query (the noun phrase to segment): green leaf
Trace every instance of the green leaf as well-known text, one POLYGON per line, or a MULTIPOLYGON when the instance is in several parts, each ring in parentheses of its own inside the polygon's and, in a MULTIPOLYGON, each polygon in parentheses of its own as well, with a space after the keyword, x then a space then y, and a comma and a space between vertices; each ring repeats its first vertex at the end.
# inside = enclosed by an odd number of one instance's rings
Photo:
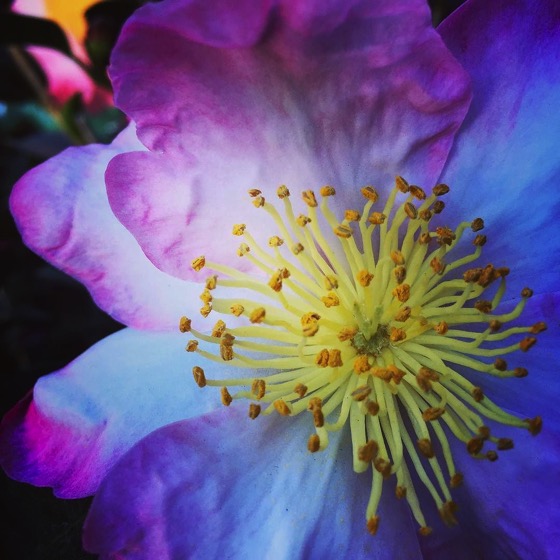
POLYGON ((4 13, 0 19, 0 44, 7 45, 27 46, 31 45, 48 47, 59 51, 71 57, 73 57, 68 41, 64 32, 55 22, 51 20, 11 13, 4 13))

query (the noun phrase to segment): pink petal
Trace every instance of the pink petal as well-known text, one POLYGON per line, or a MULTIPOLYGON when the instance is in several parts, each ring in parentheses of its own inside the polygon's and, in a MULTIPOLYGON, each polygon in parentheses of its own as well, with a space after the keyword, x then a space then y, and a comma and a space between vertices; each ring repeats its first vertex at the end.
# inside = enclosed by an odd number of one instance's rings
POLYGON ((104 173, 108 162, 115 155, 125 150, 138 149, 139 144, 131 127, 110 146, 92 145, 80 148, 71 148, 27 173, 15 186, 10 199, 11 209, 24 241, 31 249, 56 266, 80 281, 86 286, 99 306, 120 322, 137 328, 176 329, 178 316, 192 311, 185 307, 198 305, 188 296, 189 284, 177 280, 157 270, 144 255, 135 240, 117 220, 109 207, 104 182, 104 173))
POLYGON ((422 0, 372 4, 368 2, 288 4, 269 11, 267 2, 257 4, 251 17, 244 16, 248 3, 243 2, 239 11, 225 2, 218 19, 202 1, 187 2, 172 0, 163 4, 150 4, 137 11, 125 27, 113 57, 111 69, 118 105, 138 123, 139 137, 156 155, 125 154, 113 162, 106 178, 113 211, 139 241, 149 258, 161 269, 180 278, 189 278, 192 273, 184 264, 197 255, 199 240, 209 240, 221 251, 223 224, 245 221, 241 198, 248 188, 262 188, 270 197, 282 182, 297 191, 332 183, 345 195, 339 202, 343 208, 355 205, 360 186, 372 183, 384 188, 391 184, 397 172, 408 176, 411 181, 431 186, 441 171, 454 136, 466 112, 469 100, 468 78, 445 49, 438 34, 431 27, 428 7, 422 0), (127 175, 139 165, 148 171, 141 183, 126 181, 127 175), (165 232, 163 240, 153 234, 154 218, 165 232), (239 47, 241 18, 245 17, 245 42, 239 47), (196 231, 197 244, 192 242, 192 231, 196 231))

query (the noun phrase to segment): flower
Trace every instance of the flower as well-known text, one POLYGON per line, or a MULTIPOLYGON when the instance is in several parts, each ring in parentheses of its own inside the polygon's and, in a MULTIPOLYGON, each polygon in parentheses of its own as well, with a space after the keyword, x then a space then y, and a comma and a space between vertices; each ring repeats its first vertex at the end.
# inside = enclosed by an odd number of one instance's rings
MULTIPOLYGON (((560 171, 556 154, 557 101, 558 9, 551 0, 518 3, 470 1, 435 31, 430 28, 428 7, 418 0, 378 4, 367 2, 217 2, 211 11, 204 2, 168 1, 143 7, 125 26, 110 68, 118 105, 134 120, 140 142, 130 127, 109 147, 91 146, 67 151, 27 174, 15 187, 10 204, 27 245, 86 285, 100 306, 129 327, 104 340, 62 370, 39 381, 33 392, 3 420, 0 449, 3 468, 14 478, 52 487, 61 498, 97 493, 84 530, 85 547, 108 558, 263 557, 510 558, 551 557, 558 544, 557 489, 548 476, 558 470, 558 416, 553 397, 559 386, 549 369, 555 355, 553 326, 558 322, 557 274, 560 238, 555 231, 560 199, 552 186, 560 171), (242 338, 220 337, 221 357, 204 376, 200 354, 182 350, 201 303, 219 305, 199 284, 203 254, 210 268, 232 267, 233 306, 238 305, 258 265, 247 253, 241 261, 235 254, 235 236, 225 235, 227 224, 238 224, 235 230, 281 236, 265 218, 268 205, 247 213, 245 190, 261 187, 268 200, 282 183, 294 192, 335 184, 333 213, 339 226, 344 210, 364 207, 363 186, 367 196, 387 201, 396 174, 420 184, 453 186, 444 214, 429 217, 445 252, 459 223, 484 216, 489 241, 482 251, 497 282, 511 265, 506 298, 530 285, 534 291, 520 326, 548 322, 552 328, 539 334, 539 349, 515 358, 515 367, 495 363, 491 373, 516 372, 524 379, 494 380, 458 366, 458 375, 477 380, 500 405, 522 419, 542 413, 546 427, 537 439, 500 427, 498 447, 517 446, 497 462, 473 459, 449 437, 453 459, 465 476, 465 486, 457 490, 461 526, 448 529, 438 524, 430 496, 413 478, 424 520, 436 531, 421 538, 407 504, 390 496, 390 481, 383 482, 379 525, 364 513, 384 467, 356 475, 351 458, 376 455, 367 439, 352 452, 353 430, 332 431, 328 447, 318 424, 318 439, 309 439, 310 427, 328 413, 317 400, 301 415, 283 418, 291 403, 285 397, 268 418, 248 418, 246 406, 218 408, 212 387, 194 391, 187 375, 191 368, 198 384, 235 384, 237 377, 255 378, 252 405, 266 397, 268 371, 238 376, 229 359, 242 338), (181 333, 165 331, 182 315, 181 333)), ((373 348, 352 332, 352 367, 364 355, 370 370, 373 359, 406 340, 396 324, 382 323, 386 328, 372 330, 373 348)), ((418 270, 398 255, 407 255, 387 210, 391 253, 383 252, 390 267, 408 266, 402 283, 395 275, 395 299, 406 305, 405 278, 418 270)), ((374 383, 398 391, 408 375, 404 354, 398 364, 377 364, 374 383)), ((398 214, 407 223, 428 223, 423 193, 417 186, 398 214)), ((312 355, 333 370, 347 358, 334 341, 312 355)), ((322 337, 329 325, 302 308, 303 327, 322 337)), ((380 422, 388 448, 410 427, 380 422)), ((276 287, 298 268, 275 266, 265 278, 276 287)), ((483 429, 468 447, 475 456, 488 436, 483 429)), ((329 305, 339 298, 347 310, 348 291, 331 289, 329 305)), ((441 380, 433 367, 421 375, 426 387, 441 380)), ((342 258, 314 233, 329 261, 342 258)), ((349 213, 339 232, 343 239, 356 216, 349 213)), ((443 514, 451 522, 454 508, 447 498, 443 514)), ((450 261, 429 259, 434 273, 450 261)), ((438 335, 460 349, 466 344, 434 331, 438 335)), ((451 405, 442 416, 458 416, 451 405)), ((457 295, 442 288, 450 303, 457 295)), ((257 329, 263 312, 252 316, 257 329)), ((424 441, 419 452, 432 455, 424 441)), ((197 331, 201 350, 206 335, 197 331)), ((293 343, 281 333, 277 342, 293 343)), ((475 409, 480 392, 468 404, 475 409)))
MULTIPOLYGON (((29 51, 39 62, 47 77, 49 93, 57 103, 62 104, 69 100, 75 93, 81 93, 86 104, 94 109, 100 108, 112 104, 111 95, 101 87, 97 87, 93 81, 79 65, 67 56, 52 49, 41 47, 30 47, 29 51)), ((69 3, 55 2, 50 2, 46 0, 17 0, 14 4, 14 10, 23 14, 51 19, 57 22, 65 32, 73 52, 80 59, 85 61, 87 56, 83 47, 86 32, 84 14, 85 10, 93 4, 94 0, 82 0, 69 3)))

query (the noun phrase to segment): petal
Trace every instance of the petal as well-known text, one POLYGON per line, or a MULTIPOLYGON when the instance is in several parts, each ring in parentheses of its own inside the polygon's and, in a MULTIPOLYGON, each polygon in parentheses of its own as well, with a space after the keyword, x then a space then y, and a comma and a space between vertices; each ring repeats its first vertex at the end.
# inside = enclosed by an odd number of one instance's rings
POLYGON ((158 156, 123 155, 112 163, 107 179, 109 196, 115 213, 138 240, 149 257, 160 269, 185 279, 192 274, 183 263, 195 257, 190 230, 219 246, 223 240, 215 232, 224 219, 245 222, 245 212, 240 212, 240 194, 251 188, 262 188, 268 197, 280 183, 299 191, 331 183, 341 190, 341 207, 354 207, 363 184, 390 185, 397 173, 407 175, 413 181, 432 186, 442 168, 455 133, 465 114, 470 98, 468 78, 443 46, 440 37, 431 27, 428 5, 421 0, 392 2, 389 8, 382 3, 290 2, 268 12, 268 4, 262 1, 247 22, 246 41, 240 48, 235 31, 248 3, 242 1, 240 14, 225 0, 217 22, 204 1, 172 1, 144 6, 127 22, 113 56, 111 70, 118 105, 137 122, 141 141, 158 156), (139 184, 125 180, 137 163, 155 172, 139 184), (154 225, 151 216, 164 226, 166 238, 159 246, 151 234, 154 225), (169 207, 168 200, 178 200, 178 208, 169 207))
POLYGON ((455 205, 473 218, 479 215, 487 218, 488 234, 491 240, 487 257, 496 259, 496 264, 514 264, 520 273, 513 275, 510 283, 515 292, 527 284, 540 292, 556 290, 558 282, 557 271, 560 267, 560 197, 556 186, 560 180, 560 161, 558 157, 558 131, 560 127, 560 113, 554 109, 560 102, 560 5, 555 0, 519 1, 499 0, 489 3, 482 0, 472 0, 446 19, 439 29, 447 45, 471 76, 474 94, 473 103, 455 144, 442 179, 455 186, 460 198, 454 200, 455 205))
POLYGON ((84 528, 84 544, 87 549, 101 554, 101 558, 143 559, 200 558, 273 558, 277 560, 300 558, 342 558, 411 559, 420 558, 415 526, 406 513, 406 506, 392 497, 383 503, 379 531, 374 538, 365 528, 365 514, 371 479, 371 472, 358 475, 352 471, 348 441, 335 432, 326 451, 312 455, 306 450, 306 440, 310 432, 309 418, 284 419, 277 416, 249 420, 244 410, 232 408, 171 425, 151 434, 131 450, 106 478, 95 498, 84 528))
POLYGON ((155 268, 145 256, 134 239, 118 221, 109 207, 104 182, 104 174, 108 161, 119 152, 140 147, 131 127, 110 146, 92 145, 80 148, 71 148, 27 173, 15 186, 10 199, 11 209, 24 241, 32 250, 85 285, 98 305, 118 321, 137 328, 175 329, 178 319, 187 303, 195 304, 188 297, 189 285, 164 274, 155 268))
POLYGON ((125 329, 101 341, 60 371, 40 379, 31 394, 18 404, 3 420, 0 432, 0 462, 10 477, 39 486, 51 486, 58 497, 75 498, 93 494, 107 471, 121 455, 149 432, 168 423, 212 410, 219 402, 219 397, 209 392, 198 392, 189 373, 195 355, 183 351, 184 342, 180 334, 157 334, 125 329))

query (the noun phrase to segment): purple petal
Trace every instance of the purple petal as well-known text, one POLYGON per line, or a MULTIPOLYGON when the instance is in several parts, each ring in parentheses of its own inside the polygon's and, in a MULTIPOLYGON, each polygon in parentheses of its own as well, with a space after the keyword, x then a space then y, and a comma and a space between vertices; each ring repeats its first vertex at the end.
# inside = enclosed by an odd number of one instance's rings
POLYGON ((209 392, 199 392, 190 374, 195 355, 184 351, 184 338, 178 334, 157 334, 125 329, 103 340, 58 372, 42 378, 37 383, 32 394, 23 399, 3 420, 0 432, 0 463, 10 477, 39 486, 51 486, 57 496, 67 498, 83 497, 95 492, 102 478, 119 457, 146 434, 168 423, 212 410, 219 402, 219 396, 209 392))
POLYGON ((560 264, 560 199, 557 186, 560 181, 560 159, 558 155, 558 133, 560 126, 560 66, 560 4, 554 0, 521 1, 497 0, 489 3, 484 0, 472 0, 448 18, 439 29, 447 45, 471 76, 473 87, 473 103, 454 146, 442 179, 454 187, 460 198, 452 203, 464 211, 467 217, 480 215, 487 219, 489 241, 487 256, 498 264, 515 265, 520 272, 511 279, 511 286, 517 291, 528 284, 540 293, 557 289, 560 264))
POLYGON ((186 264, 197 254, 190 231, 197 231, 197 237, 221 245, 220 225, 225 221, 245 221, 246 212, 240 210, 247 188, 262 188, 267 195, 283 183, 297 191, 332 183, 342 194, 341 207, 353 206, 360 195, 357 187, 373 183, 383 188, 391 183, 397 173, 407 175, 412 181, 431 186, 441 171, 454 136, 466 112, 470 97, 467 76, 443 46, 439 35, 432 29, 427 4, 421 0, 385 3, 287 3, 269 11, 267 3, 242 2, 240 11, 225 2, 218 18, 200 1, 171 0, 142 7, 127 23, 113 57, 111 69, 118 105, 137 122, 140 140, 158 155, 125 154, 113 162, 107 177, 109 195, 114 212, 138 240, 151 260, 161 269, 183 279, 191 274, 186 264), (239 48, 238 28, 249 3, 255 14, 246 20, 246 42, 239 48), (139 183, 125 180, 138 164, 151 172, 139 183), (155 219, 166 232, 162 240, 152 234, 155 219), (167 203, 176 199, 177 207, 167 203))
POLYGON ((305 447, 311 427, 309 418, 288 419, 273 417, 249 420, 244 408, 225 410, 163 428, 144 439, 125 456, 106 478, 95 498, 85 525, 84 542, 87 549, 101 554, 102 559, 143 559, 274 558, 279 560, 298 558, 364 558, 413 560, 421 557, 414 524, 407 514, 406 505, 389 496, 382 505, 379 533, 373 538, 365 528, 365 514, 371 479, 370 471, 359 476, 352 471, 350 452, 346 439, 334 433, 327 451, 311 455, 305 447))
POLYGON ((132 127, 128 128, 111 146, 93 145, 80 148, 71 148, 27 173, 15 186, 10 199, 11 209, 24 241, 31 249, 56 266, 83 283, 91 293, 98 305, 119 321, 136 328, 175 329, 178 317, 186 304, 189 285, 164 274, 155 268, 145 256, 134 239, 118 221, 109 207, 104 181, 104 174, 108 161, 121 151, 141 148, 132 127))

